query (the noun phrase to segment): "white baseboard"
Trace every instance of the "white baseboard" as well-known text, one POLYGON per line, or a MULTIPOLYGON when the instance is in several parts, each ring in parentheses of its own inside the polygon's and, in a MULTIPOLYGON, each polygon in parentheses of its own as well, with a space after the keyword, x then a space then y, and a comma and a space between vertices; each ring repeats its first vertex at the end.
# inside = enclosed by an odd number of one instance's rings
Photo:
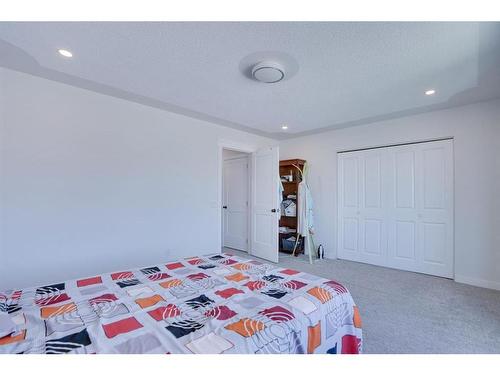
POLYGON ((462 283, 480 287, 497 290, 500 290, 500 282, 498 282, 487 280, 468 277, 464 276, 456 275, 454 280, 459 283, 462 283))
MULTIPOLYGON (((470 285, 489 289, 500 290, 500 282, 493 281, 482 279, 467 277, 468 276, 455 275, 454 281, 458 283, 461 283, 470 285)), ((325 255, 326 260, 327 259, 334 260, 340 259, 338 257, 334 256, 329 256, 325 255)))

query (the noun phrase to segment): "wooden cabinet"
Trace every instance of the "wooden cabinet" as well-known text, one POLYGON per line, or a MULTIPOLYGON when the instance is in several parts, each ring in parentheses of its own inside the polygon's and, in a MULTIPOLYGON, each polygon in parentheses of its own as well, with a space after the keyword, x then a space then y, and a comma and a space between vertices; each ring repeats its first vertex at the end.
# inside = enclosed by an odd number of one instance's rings
MULTIPOLYGON (((281 160, 279 170, 283 188, 283 201, 292 201, 296 206, 295 215, 291 216, 285 215, 285 210, 281 207, 281 215, 279 223, 280 230, 279 237, 279 251, 292 254, 294 246, 289 247, 293 241, 283 242, 288 238, 294 237, 297 238, 297 210, 299 202, 298 201, 298 186, 301 181, 301 170, 302 172, 306 160, 298 159, 291 159, 289 160, 281 160), (287 233, 282 233, 281 228, 286 227, 290 229, 287 233)), ((297 255, 304 252, 304 246, 303 241, 301 238, 294 253, 297 255)), ((292 245, 295 245, 294 240, 292 245)))

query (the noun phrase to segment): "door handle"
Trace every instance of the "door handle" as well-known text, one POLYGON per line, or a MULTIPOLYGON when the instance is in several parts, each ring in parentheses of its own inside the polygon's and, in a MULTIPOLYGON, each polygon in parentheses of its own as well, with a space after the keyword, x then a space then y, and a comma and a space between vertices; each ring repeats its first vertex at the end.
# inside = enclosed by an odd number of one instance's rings
POLYGON ((229 208, 226 206, 221 207, 224 209, 225 209, 229 208))
POLYGON ((276 209, 271 209, 271 212, 275 213, 279 211, 276 209))

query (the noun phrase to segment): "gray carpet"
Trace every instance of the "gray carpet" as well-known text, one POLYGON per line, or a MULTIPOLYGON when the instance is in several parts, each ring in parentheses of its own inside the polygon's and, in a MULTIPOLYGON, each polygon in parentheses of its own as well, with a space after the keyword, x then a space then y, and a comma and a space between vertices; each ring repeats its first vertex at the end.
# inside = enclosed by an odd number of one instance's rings
MULTIPOLYGON (((451 280, 419 274, 341 260, 321 260, 312 265, 303 257, 295 258, 287 255, 280 255, 280 266, 292 268, 341 282, 348 288, 360 309, 363 326, 364 353, 500 353, 500 292, 457 283, 451 280)), ((239 256, 253 258, 245 253, 229 249, 224 249, 239 256)))

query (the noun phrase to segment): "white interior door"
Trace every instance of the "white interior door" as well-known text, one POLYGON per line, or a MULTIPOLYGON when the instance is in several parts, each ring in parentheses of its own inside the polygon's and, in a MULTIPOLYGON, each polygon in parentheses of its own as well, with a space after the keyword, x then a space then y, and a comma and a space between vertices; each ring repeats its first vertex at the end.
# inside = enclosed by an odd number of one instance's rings
POLYGON ((223 166, 223 240, 224 246, 240 250, 247 251, 248 241, 248 156, 242 158, 225 160, 223 166))
POLYGON ((278 147, 268 147, 252 154, 252 205, 251 216, 252 220, 251 231, 251 248, 250 253, 255 256, 260 257, 273 262, 278 262, 278 227, 279 217, 278 194, 279 162, 278 147))
POLYGON ((339 186, 338 205, 339 211, 338 253, 340 258, 445 277, 453 277, 453 152, 451 140, 444 140, 368 150, 343 153, 338 155, 338 176, 339 186))

